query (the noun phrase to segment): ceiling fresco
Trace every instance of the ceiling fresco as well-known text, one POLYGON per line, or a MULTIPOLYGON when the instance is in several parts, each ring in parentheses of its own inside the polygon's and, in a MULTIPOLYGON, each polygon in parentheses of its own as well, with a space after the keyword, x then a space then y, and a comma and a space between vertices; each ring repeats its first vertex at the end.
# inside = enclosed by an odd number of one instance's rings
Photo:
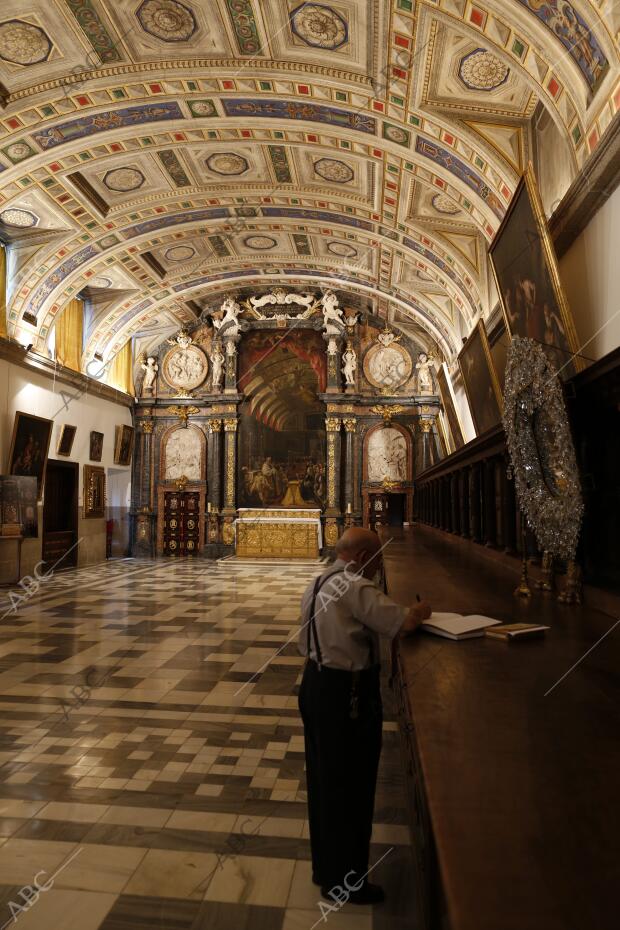
POLYGON ((336 289, 344 305, 359 303, 414 333, 420 343, 450 361, 478 318, 493 310, 486 249, 499 225, 523 169, 533 153, 532 116, 543 106, 570 148, 575 176, 595 148, 620 105, 619 16, 612 0, 330 0, 29 0, 3 0, 0 11, 0 233, 11 249, 8 319, 10 334, 45 352, 56 319, 69 299, 84 292, 90 304, 83 363, 109 357, 133 337, 139 345, 150 345, 231 291, 274 285, 336 289))

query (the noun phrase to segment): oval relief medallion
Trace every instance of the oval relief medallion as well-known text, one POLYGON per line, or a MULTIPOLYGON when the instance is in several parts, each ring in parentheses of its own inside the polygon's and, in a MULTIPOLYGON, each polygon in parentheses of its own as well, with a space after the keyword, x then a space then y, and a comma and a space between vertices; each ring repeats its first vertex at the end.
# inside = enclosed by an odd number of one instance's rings
POLYGON ((169 385, 184 392, 191 391, 204 382, 208 373, 208 363, 205 353, 195 345, 185 345, 171 349, 164 358, 162 366, 162 373, 164 378, 169 385))

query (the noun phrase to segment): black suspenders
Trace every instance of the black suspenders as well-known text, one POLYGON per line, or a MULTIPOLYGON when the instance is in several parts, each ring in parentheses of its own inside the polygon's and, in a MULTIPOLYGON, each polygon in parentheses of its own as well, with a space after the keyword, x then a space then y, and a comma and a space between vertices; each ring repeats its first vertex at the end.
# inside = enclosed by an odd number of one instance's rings
POLYGON ((344 573, 344 569, 338 569, 334 572, 324 577, 319 576, 315 583, 313 592, 307 629, 307 657, 310 658, 311 648, 311 635, 314 642, 317 664, 320 670, 322 664, 322 658, 315 618, 315 607, 318 594, 323 585, 331 578, 340 573, 344 573))

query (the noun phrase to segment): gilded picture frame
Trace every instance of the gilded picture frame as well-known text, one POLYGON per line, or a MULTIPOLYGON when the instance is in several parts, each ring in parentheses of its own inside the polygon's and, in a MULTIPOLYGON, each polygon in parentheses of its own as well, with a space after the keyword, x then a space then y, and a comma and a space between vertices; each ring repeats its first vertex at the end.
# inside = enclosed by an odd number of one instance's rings
POLYGON ((583 369, 584 363, 578 356, 579 342, 572 314, 561 284, 555 251, 547 223, 533 167, 530 162, 523 174, 504 218, 489 249, 491 263, 508 334, 532 338, 543 346, 552 365, 564 379, 583 369))
POLYGON ((494 367, 487 335, 483 321, 479 320, 459 354, 458 359, 472 418, 478 436, 500 423, 503 407, 503 399, 497 375, 494 367))
POLYGON ((462 448, 465 444, 464 431, 457 410, 449 373, 445 362, 444 361, 436 371, 436 378, 438 386, 441 403, 446 416, 446 423, 451 435, 455 450, 462 448))
POLYGON ((89 452, 89 457, 91 461, 100 462, 102 458, 104 435, 102 432, 94 431, 90 431, 89 452))
POLYGON ((101 466, 96 466, 85 464, 83 467, 83 512, 84 518, 103 518, 105 514, 105 469, 101 466))

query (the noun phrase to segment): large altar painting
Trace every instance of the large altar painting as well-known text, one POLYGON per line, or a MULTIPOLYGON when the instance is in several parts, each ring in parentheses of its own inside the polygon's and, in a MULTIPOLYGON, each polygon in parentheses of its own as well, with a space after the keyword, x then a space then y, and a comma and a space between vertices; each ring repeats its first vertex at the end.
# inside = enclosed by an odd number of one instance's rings
POLYGON ((240 407, 238 500, 241 507, 324 507, 326 491, 325 436, 325 408, 316 395, 325 390, 325 345, 319 333, 304 329, 282 337, 281 333, 259 331, 249 334, 242 342, 239 364, 240 375, 239 384, 245 398, 240 407))
POLYGON ((392 427, 382 427, 372 432, 369 437, 367 452, 368 481, 373 482, 380 482, 387 481, 400 483, 407 481, 408 474, 407 451, 407 446, 405 438, 401 432, 392 427))

